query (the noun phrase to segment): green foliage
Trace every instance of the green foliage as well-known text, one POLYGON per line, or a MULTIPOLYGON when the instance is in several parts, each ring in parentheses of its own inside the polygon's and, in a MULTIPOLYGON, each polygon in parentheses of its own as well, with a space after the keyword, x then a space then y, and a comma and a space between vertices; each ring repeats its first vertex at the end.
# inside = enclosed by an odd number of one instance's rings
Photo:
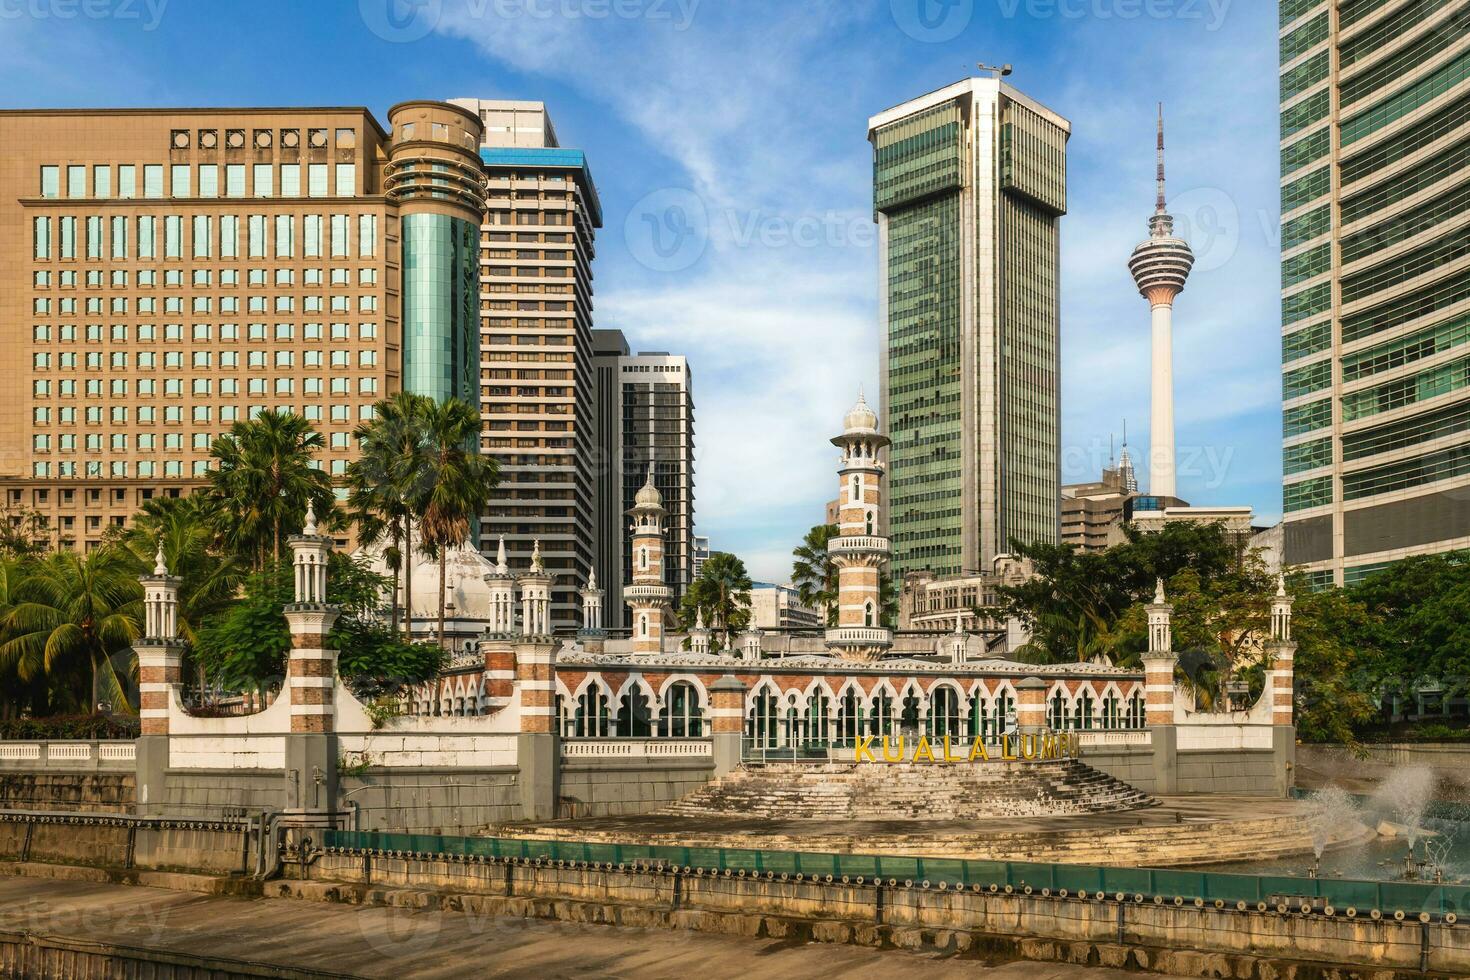
POLYGON ((713 552, 703 565, 699 576, 691 583, 682 600, 679 615, 684 628, 691 628, 700 616, 714 633, 712 649, 724 649, 730 645, 730 635, 746 628, 749 624, 752 581, 742 561, 735 555, 723 552, 713 552))
POLYGON ((125 740, 138 738, 139 732, 138 718, 97 713, 88 715, 56 715, 42 718, 0 719, 0 740, 125 740))
POLYGON ((319 522, 330 524, 334 513, 334 498, 329 475, 313 466, 316 454, 324 447, 323 437, 303 417, 284 411, 261 411, 252 420, 236 422, 229 433, 214 441, 210 454, 215 465, 210 468, 203 503, 207 507, 211 523, 221 542, 240 562, 257 570, 284 556, 287 537, 303 528, 309 502, 313 506, 319 522))
POLYGON ((825 611, 827 626, 836 625, 838 570, 828 551, 829 541, 839 535, 841 529, 835 524, 816 525, 808 531, 801 545, 794 550, 792 581, 800 601, 805 605, 820 612, 825 611))
MULTIPOLYGON (((339 673, 352 689, 370 698, 390 694, 435 676, 444 665, 444 653, 435 645, 407 643, 376 618, 376 610, 390 580, 371 571, 364 562, 333 553, 328 566, 328 601, 342 607, 342 613, 329 635, 329 641, 339 652, 339 673)), ((293 600, 293 575, 289 562, 274 563, 246 580, 243 598, 206 623, 197 654, 225 688, 262 691, 282 681, 291 640, 283 607, 293 600)))
POLYGON ((1365 651, 1361 640, 1376 631, 1376 624, 1366 605, 1350 591, 1330 590, 1316 592, 1298 588, 1293 613, 1293 637, 1298 645, 1294 666, 1298 703, 1297 726, 1300 735, 1305 741, 1355 743, 1358 730, 1375 715, 1375 707, 1367 691, 1359 684, 1365 651))

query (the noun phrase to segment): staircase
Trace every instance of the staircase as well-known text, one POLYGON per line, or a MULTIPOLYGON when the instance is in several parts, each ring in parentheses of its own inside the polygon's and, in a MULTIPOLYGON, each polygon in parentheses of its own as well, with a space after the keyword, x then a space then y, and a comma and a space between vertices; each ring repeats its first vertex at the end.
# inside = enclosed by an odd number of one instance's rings
POLYGON ((710 783, 659 812, 669 815, 763 817, 774 819, 851 820, 952 820, 1070 815, 1127 811, 1155 805, 1157 801, 1131 786, 1073 759, 1048 762, 974 765, 771 763, 743 766, 710 783))

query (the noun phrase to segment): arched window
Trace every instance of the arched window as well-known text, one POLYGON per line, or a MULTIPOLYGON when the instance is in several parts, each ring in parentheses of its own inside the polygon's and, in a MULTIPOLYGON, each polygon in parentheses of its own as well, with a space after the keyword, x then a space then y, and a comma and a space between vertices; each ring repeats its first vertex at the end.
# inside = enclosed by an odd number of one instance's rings
POLYGON ((1120 728, 1120 702, 1117 696, 1110 693, 1102 702, 1102 727, 1109 730, 1120 728))
POLYGON ((871 707, 869 734, 880 737, 894 734, 894 699, 887 691, 880 691, 873 697, 871 707))
POLYGON ((1015 716, 1015 701, 1006 691, 1002 690, 995 697, 992 703, 992 729, 994 737, 998 738, 1003 735, 1010 733, 1014 728, 1015 716))
POLYGON ((807 702, 802 744, 810 746, 826 746, 830 741, 830 725, 829 721, 830 699, 825 693, 819 691, 811 695, 807 702))
POLYGON ((1146 703, 1142 694, 1135 692, 1128 700, 1126 724, 1127 728, 1138 729, 1145 727, 1146 719, 1146 703))
POLYGON ((652 737, 652 718, 648 698, 641 689, 636 687, 631 689, 620 698, 616 723, 617 729, 615 734, 619 737, 652 737))
POLYGON ((1047 720, 1049 728, 1055 731, 1059 731, 1067 728, 1067 706, 1065 697, 1062 691, 1058 690, 1048 702, 1047 720))
POLYGON ((931 689, 928 723, 928 734, 935 738, 941 738, 947 735, 953 738, 962 737, 960 703, 958 692, 946 686, 931 689))
POLYGON ((680 681, 671 685, 665 694, 659 725, 659 736, 671 738, 699 738, 702 734, 702 718, 696 688, 687 681, 680 681))
POLYGON ((1072 721, 1072 727, 1077 730, 1089 730, 1094 727, 1093 708, 1095 703, 1090 691, 1084 689, 1074 701, 1072 721))
POLYGON ((871 510, 866 513, 865 522, 866 534, 870 536, 875 535, 875 518, 874 514, 871 510))
POLYGON ((849 500, 853 503, 860 503, 862 499, 861 492, 861 480, 859 474, 853 474, 850 480, 850 493, 849 500))
POLYGON ((757 694, 747 715, 746 738, 753 746, 762 748, 775 745, 777 734, 777 704, 775 695, 767 688, 757 694))
POLYGON ((899 724, 901 733, 918 733, 920 725, 920 701, 918 695, 910 695, 903 698, 899 724))
POLYGON ((639 620, 639 631, 641 637, 649 637, 649 616, 645 613, 640 615, 639 620))
POLYGON ((985 740, 988 728, 986 712, 986 700, 979 690, 969 699, 969 706, 968 717, 969 727, 968 736, 985 740))
POLYGON ((872 601, 868 601, 865 605, 865 626, 870 628, 875 626, 875 607, 872 601))
POLYGON ((611 722, 609 701, 606 692, 594 684, 577 696, 575 709, 572 715, 569 735, 573 737, 607 737, 610 732, 611 722))
POLYGON ((647 570, 649 567, 649 550, 646 548, 640 548, 639 559, 640 570, 647 570))
POLYGON ((836 745, 854 745, 863 728, 862 705, 856 692, 850 687, 840 699, 838 703, 836 745))

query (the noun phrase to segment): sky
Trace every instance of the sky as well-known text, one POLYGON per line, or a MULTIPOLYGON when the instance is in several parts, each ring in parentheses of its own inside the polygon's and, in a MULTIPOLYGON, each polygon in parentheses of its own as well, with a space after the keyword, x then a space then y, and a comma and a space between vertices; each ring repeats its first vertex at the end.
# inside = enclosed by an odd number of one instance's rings
POLYGON ((1071 120, 1068 215, 1062 219, 1063 482, 1095 479, 1125 427, 1135 460, 1147 459, 1149 403, 1149 313, 1125 267, 1153 209, 1155 107, 1162 100, 1167 123, 1170 210, 1198 256, 1195 270, 1175 309, 1175 386, 1180 495, 1196 504, 1252 504, 1261 524, 1281 516, 1276 5, 1262 0, 279 0, 0 0, 0 105, 11 107, 258 105, 366 105, 382 121, 389 106, 404 99, 466 97, 545 101, 563 145, 584 149, 605 210, 594 261, 595 327, 623 329, 635 350, 667 350, 690 357, 696 407, 696 523, 717 549, 740 554, 757 580, 788 581, 792 550, 837 492, 835 451, 828 443, 862 386, 875 394, 878 374, 877 255, 866 122, 872 114, 976 73, 976 62, 1014 65, 1010 84, 1071 120))

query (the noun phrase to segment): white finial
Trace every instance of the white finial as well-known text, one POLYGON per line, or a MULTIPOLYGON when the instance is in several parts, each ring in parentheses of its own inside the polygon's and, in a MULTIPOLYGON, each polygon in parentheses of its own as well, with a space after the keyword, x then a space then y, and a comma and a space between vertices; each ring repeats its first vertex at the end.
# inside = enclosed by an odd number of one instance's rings
POLYGON ((539 538, 533 542, 533 552, 531 562, 531 567, 533 571, 542 571, 544 568, 539 548, 539 538))
POLYGON ((1287 592, 1285 586, 1284 573, 1278 573, 1278 586, 1276 594, 1276 598, 1287 598, 1287 592))
POLYGON ((164 576, 168 574, 168 569, 165 561, 163 545, 160 538, 157 549, 156 556, 156 562, 154 570, 154 574, 158 576, 164 576))
POLYGON ((1158 577, 1157 582, 1155 600, 1155 604, 1164 604, 1166 600, 1164 584, 1162 577, 1158 577))
POLYGON ((697 607, 695 630, 697 631, 701 631, 705 629, 702 616, 702 608, 697 607))
POLYGON ((954 632, 957 636, 963 633, 962 624, 962 620, 960 616, 957 615, 954 632))
POLYGON ((503 535, 500 535, 497 552, 496 571, 501 574, 505 574, 508 570, 505 540, 503 535))
POLYGON ((306 514, 303 532, 305 536, 314 536, 318 533, 317 520, 314 509, 314 503, 309 500, 306 514))
POLYGON ((588 591, 597 589, 596 573, 595 568, 590 571, 588 583, 588 591))

